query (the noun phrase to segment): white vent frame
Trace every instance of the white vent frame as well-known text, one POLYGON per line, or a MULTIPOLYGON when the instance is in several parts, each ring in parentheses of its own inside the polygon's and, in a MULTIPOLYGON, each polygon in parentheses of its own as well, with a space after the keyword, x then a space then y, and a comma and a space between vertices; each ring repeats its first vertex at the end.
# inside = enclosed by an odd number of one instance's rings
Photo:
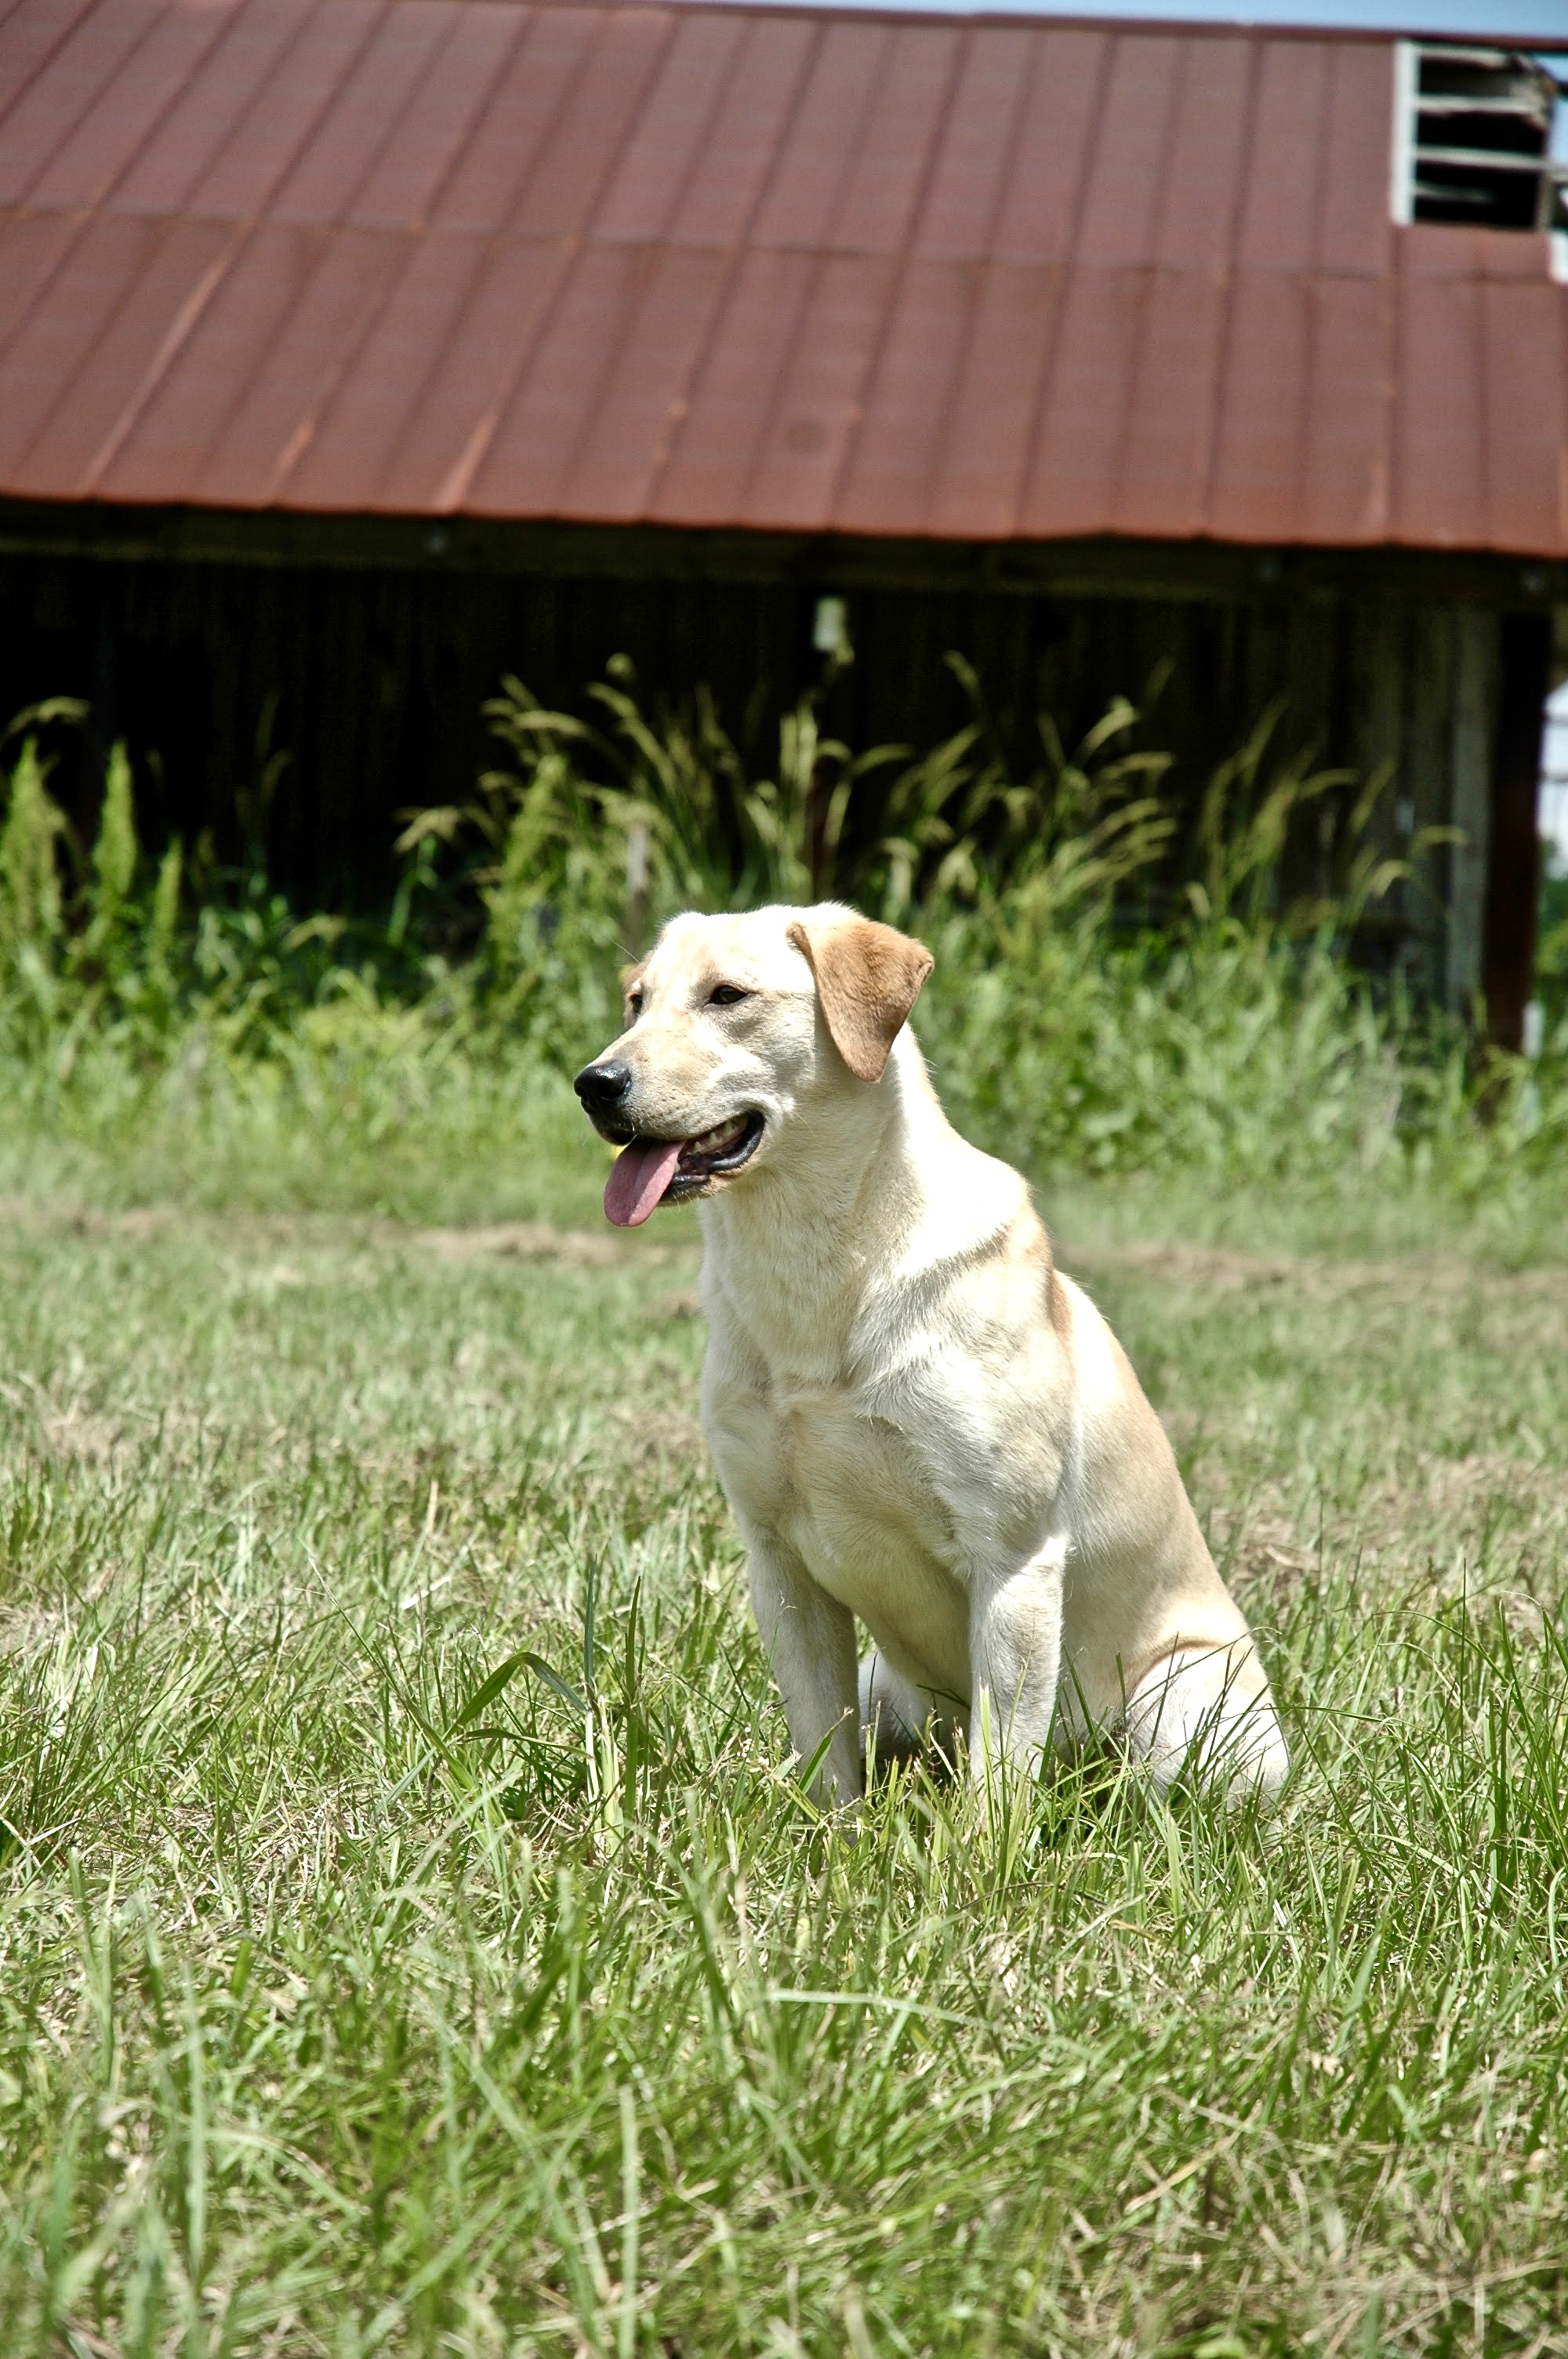
MULTIPOLYGON (((1495 154, 1500 160, 1508 151, 1445 149, 1420 138, 1422 66, 1426 58, 1503 68, 1514 64, 1552 82, 1560 94, 1568 94, 1568 87, 1545 65, 1544 57, 1524 48, 1454 40, 1400 39, 1394 47, 1392 135, 1390 144, 1390 218, 1397 226, 1408 226, 1417 221, 1419 167, 1423 155, 1435 163, 1486 162, 1495 154)), ((1489 168, 1531 174, 1555 196, 1539 201, 1537 212, 1549 217, 1531 225, 1505 228, 1503 234, 1550 234, 1553 243, 1553 276, 1561 276, 1568 252, 1568 224, 1562 217, 1568 205, 1568 160, 1552 158, 1550 119, 1541 158, 1520 155, 1516 162, 1492 161, 1489 168)), ((1428 113, 1444 103, 1428 99, 1428 113)))

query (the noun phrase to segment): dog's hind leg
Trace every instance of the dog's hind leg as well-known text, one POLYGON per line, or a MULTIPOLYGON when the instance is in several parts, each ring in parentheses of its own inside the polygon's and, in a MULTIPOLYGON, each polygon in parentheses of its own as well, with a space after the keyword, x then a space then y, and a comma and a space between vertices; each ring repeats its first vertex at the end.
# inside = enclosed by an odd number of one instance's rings
POLYGON ((1271 1808, 1288 1775, 1288 1756, 1271 1695, 1249 1639, 1229 1644, 1178 1646, 1146 1672, 1129 1697, 1124 1723, 1130 1752, 1146 1765, 1156 1789, 1164 1796, 1190 1761, 1200 1784, 1220 1788, 1231 1807, 1250 1801, 1271 1808))
POLYGON ((859 1679, 859 1698, 862 1751, 870 1735, 873 1766, 883 1770, 896 1761, 908 1762, 938 1751, 951 1760, 955 1756, 955 1712, 962 1709, 950 1700, 946 1701, 895 1669, 884 1655, 874 1651, 861 1659, 859 1679))

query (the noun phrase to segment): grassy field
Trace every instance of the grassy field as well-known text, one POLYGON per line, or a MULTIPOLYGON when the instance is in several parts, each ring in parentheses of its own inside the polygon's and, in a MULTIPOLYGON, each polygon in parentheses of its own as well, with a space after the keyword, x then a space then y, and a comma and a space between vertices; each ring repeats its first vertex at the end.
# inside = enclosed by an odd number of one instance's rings
POLYGON ((1568 1234, 1548 1189, 1462 1213, 1412 1194, 1223 1195, 1196 1182, 1043 1189, 1063 1257, 1109 1311, 1175 1438, 1205 1527, 1264 1636, 1299 1767, 1274 1841, 1184 1799, 1167 1814, 1104 1765, 1040 1794, 988 1839, 961 1795, 918 1780, 879 1790, 856 1840, 819 1824, 783 1768, 784 1729, 745 1609, 742 1567, 696 1429, 695 1223, 675 1213, 622 1240, 597 1219, 600 1154, 571 1128, 559 1088, 514 1107, 491 1156, 435 1130, 336 1162, 310 1125, 271 1130, 251 1154, 129 1139, 110 1158, 38 1135, 7 1142, 0 1252, 0 2302, 6 2354, 660 2354, 1493 2353, 1563 2350, 1568 2302, 1563 1568, 1568 1529, 1568 1234))

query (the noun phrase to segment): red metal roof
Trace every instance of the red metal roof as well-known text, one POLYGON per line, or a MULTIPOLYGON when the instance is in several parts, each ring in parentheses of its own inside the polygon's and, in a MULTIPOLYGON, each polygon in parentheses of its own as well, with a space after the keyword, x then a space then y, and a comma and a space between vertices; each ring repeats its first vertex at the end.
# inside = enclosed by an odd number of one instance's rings
POLYGON ((0 494, 30 498, 592 520, 991 538, 1112 534, 1341 545, 1390 542, 1568 556, 1568 289, 1552 280, 1545 236, 1390 223, 1392 40, 680 5, 514 5, 514 0, 0 0, 0 494))

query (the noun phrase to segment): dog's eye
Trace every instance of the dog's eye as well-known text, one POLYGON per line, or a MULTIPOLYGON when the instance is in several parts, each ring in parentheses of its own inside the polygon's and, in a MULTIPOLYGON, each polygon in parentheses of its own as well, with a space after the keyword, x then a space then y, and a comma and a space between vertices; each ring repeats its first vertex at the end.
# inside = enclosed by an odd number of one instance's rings
POLYGON ((643 1006, 643 994, 638 991, 629 995, 626 1005, 629 1015, 633 1020, 641 1016, 643 1006))
POLYGON ((708 1005, 721 1006, 732 1006, 752 995, 744 989, 725 984, 721 984, 714 988, 709 996, 708 1005))

